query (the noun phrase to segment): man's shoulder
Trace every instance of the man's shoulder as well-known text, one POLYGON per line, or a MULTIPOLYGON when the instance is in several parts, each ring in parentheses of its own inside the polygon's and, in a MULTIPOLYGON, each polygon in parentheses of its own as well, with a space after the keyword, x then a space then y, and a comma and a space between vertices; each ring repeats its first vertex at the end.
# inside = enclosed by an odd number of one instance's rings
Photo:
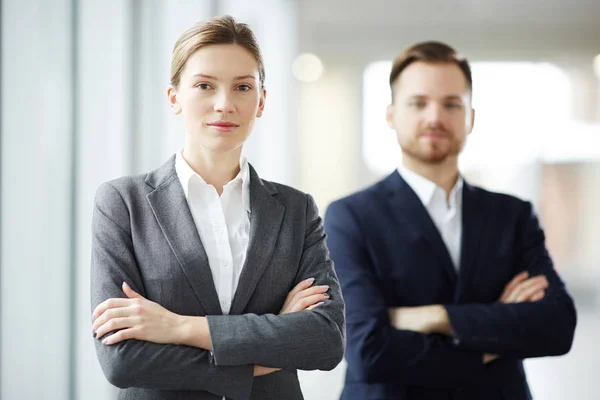
POLYGON ((498 191, 493 191, 479 186, 466 183, 467 188, 475 198, 477 203, 482 204, 495 213, 502 213, 519 214, 527 209, 531 210, 533 207, 531 201, 527 200, 516 195, 498 191))
POLYGON ((498 191, 494 191, 465 181, 467 188, 471 190, 479 196, 486 199, 501 202, 520 203, 524 203, 528 201, 516 195, 498 191))
POLYGON ((370 210, 372 210, 371 206, 380 206, 382 201, 389 192, 389 185, 390 175, 372 184, 333 201, 329 204, 328 209, 340 209, 344 208, 353 210, 356 213, 366 213, 370 210))

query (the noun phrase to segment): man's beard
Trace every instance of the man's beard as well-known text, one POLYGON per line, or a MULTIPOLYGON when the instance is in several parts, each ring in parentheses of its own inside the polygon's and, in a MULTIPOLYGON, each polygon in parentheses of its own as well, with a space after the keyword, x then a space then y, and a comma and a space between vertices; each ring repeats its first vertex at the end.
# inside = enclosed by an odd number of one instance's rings
POLYGON ((417 160, 425 164, 437 165, 442 164, 450 157, 458 157, 462 147, 460 143, 452 140, 448 144, 444 146, 446 149, 442 151, 435 149, 441 145, 434 143, 429 143, 428 146, 437 150, 423 150, 417 139, 413 146, 405 146, 402 151, 412 158, 417 160))

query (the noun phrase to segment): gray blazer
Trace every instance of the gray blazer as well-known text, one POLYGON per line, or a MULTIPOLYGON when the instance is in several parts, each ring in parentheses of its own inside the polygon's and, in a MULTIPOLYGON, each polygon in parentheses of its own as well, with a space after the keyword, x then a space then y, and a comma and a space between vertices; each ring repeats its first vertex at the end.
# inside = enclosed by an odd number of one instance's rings
POLYGON ((331 370, 342 360, 345 346, 344 305, 339 285, 327 247, 321 219, 311 196, 286 186, 262 180, 250 166, 251 227, 248 252, 229 315, 222 315, 208 260, 175 170, 175 156, 160 168, 146 175, 121 178, 102 184, 96 194, 92 231, 91 300, 92 311, 100 302, 113 297, 124 297, 121 287, 123 281, 147 298, 178 314, 192 316, 207 316, 213 345, 213 353, 197 348, 180 345, 165 345, 131 339, 109 347, 95 339, 98 358, 108 381, 121 389, 118 398, 135 400, 200 399, 303 399, 296 370, 331 370), (330 299, 313 310, 277 316, 289 291, 302 280, 315 277, 315 284, 329 284, 330 299), (262 377, 253 377, 253 364, 283 369, 262 377))

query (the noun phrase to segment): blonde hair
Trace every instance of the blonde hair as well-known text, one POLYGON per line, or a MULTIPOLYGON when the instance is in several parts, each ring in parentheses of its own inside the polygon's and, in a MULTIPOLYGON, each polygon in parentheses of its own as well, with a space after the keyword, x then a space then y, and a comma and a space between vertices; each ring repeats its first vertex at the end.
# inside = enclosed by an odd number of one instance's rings
POLYGON ((172 85, 177 88, 180 82, 182 71, 187 61, 196 51, 205 46, 219 44, 235 44, 239 45, 251 53, 258 65, 260 85, 264 87, 265 73, 264 66, 261 52, 254 34, 247 24, 241 23, 237 23, 233 17, 227 15, 225 16, 215 17, 205 22, 201 22, 196 24, 184 32, 175 43, 173 50, 171 68, 171 76, 170 80, 172 85))

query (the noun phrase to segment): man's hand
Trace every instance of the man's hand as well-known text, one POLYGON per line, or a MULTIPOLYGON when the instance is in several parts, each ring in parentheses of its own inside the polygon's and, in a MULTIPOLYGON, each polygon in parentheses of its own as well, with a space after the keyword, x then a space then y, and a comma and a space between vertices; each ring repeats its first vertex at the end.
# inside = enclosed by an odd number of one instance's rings
POLYGON ((426 334, 436 333, 454 336, 451 328, 446 310, 442 305, 430 305, 429 306, 411 307, 402 307, 389 309, 390 321, 395 328, 402 330, 409 330, 426 334))
POLYGON ((486 364, 487 364, 499 358, 500 357, 498 355, 490 354, 485 353, 483 357, 483 363, 486 364))
POLYGON ((288 294, 279 314, 286 314, 306 310, 311 310, 321 304, 330 297, 327 293, 326 293, 330 286, 324 285, 311 287, 314 282, 314 278, 309 278, 298 283, 288 294))
MULTIPOLYGON (((390 321, 395 328, 403 330, 409 330, 425 334, 430 334, 435 333, 450 336, 454 336, 446 310, 442 305, 433 305, 432 306, 412 307, 402 307, 389 309, 390 321)), ((497 359, 499 356, 492 354, 483 354, 483 364, 487 364, 497 359)))
MULTIPOLYGON (((408 330, 426 334, 430 334, 435 333, 450 336, 454 336, 447 313, 444 307, 440 305, 431 305, 429 306, 392 308, 388 310, 391 324, 396 328, 402 330, 408 330)), ((507 284, 502 295, 498 301, 504 303, 534 302, 543 299, 548 282, 545 276, 536 276, 529 279, 526 271, 517 275, 507 284)), ((486 364, 495 360, 500 356, 492 354, 483 354, 483 362, 486 364)))
MULTIPOLYGON (((506 304, 510 303, 533 302, 543 299, 545 294, 545 290, 548 286, 548 282, 545 276, 542 275, 528 278, 529 275, 527 271, 523 271, 515 276, 506 286, 499 300, 498 301, 506 304)), ((483 363, 487 364, 499 358, 499 355, 489 354, 484 354, 483 363)))
POLYGON ((122 286, 123 291, 127 298, 114 298, 106 300, 96 307, 93 314, 93 324, 92 328, 96 338, 100 339, 110 332, 116 332, 103 340, 103 344, 110 345, 115 344, 127 339, 135 339, 164 344, 169 343, 178 344, 179 340, 178 334, 183 321, 181 316, 166 309, 160 305, 145 298, 131 289, 125 281, 122 286))
POLYGON ((528 278, 528 272, 524 271, 514 277, 506 286, 499 300, 498 301, 502 303, 510 303, 533 302, 543 299, 545 294, 545 290, 549 284, 546 277, 543 275, 535 276, 531 278, 528 278))

